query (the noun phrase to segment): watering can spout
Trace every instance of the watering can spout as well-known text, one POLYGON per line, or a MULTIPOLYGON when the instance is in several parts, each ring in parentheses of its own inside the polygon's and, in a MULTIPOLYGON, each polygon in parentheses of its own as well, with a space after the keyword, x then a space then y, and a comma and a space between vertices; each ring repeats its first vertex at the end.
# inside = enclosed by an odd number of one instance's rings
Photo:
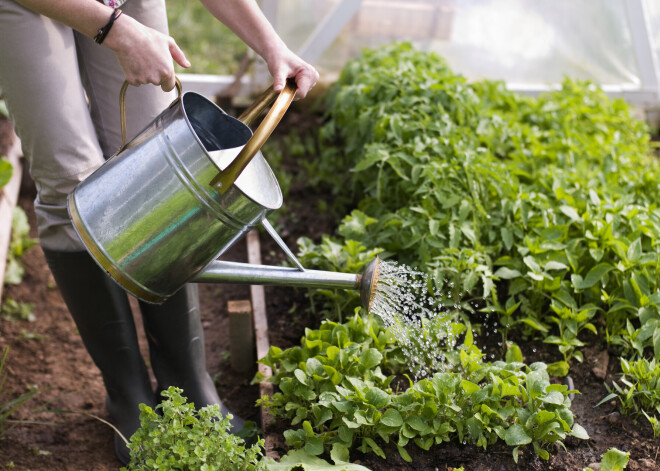
POLYGON ((214 283, 287 286, 298 287, 359 290, 362 304, 365 308, 370 309, 373 296, 376 290, 380 259, 377 258, 370 262, 361 274, 356 274, 316 270, 307 270, 302 271, 296 268, 250 264, 225 261, 213 261, 201 272, 191 280, 197 283, 214 283))
POLYGON ((380 263, 379 257, 377 257, 369 263, 365 268, 363 272, 360 276, 359 287, 361 300, 362 304, 370 313, 372 304, 378 282, 380 263))

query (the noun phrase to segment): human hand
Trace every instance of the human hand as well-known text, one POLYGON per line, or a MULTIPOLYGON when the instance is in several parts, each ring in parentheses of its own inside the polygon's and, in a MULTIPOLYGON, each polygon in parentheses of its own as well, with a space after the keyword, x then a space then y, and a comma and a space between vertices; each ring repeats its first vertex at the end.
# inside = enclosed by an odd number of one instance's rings
POLYGON ((186 68, 190 67, 190 63, 172 38, 144 25, 124 14, 117 19, 104 42, 111 49, 116 53, 127 81, 132 85, 137 86, 148 83, 158 85, 165 91, 171 91, 175 85, 175 73, 172 59, 181 66, 186 68))
POLYGON ((306 62, 296 55, 286 47, 280 47, 265 58, 269 71, 273 77, 274 82, 273 87, 275 91, 282 91, 288 78, 294 78, 297 86, 297 95, 300 99, 304 98, 317 82, 319 77, 317 70, 310 64, 306 62))

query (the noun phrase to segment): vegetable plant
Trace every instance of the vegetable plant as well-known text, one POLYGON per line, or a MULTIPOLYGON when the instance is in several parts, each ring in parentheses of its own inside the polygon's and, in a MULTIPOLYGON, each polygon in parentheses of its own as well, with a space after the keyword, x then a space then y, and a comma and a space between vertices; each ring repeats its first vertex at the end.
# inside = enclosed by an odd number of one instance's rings
POLYGON ((39 240, 29 236, 30 227, 27 216, 24 210, 19 207, 14 207, 12 214, 12 229, 4 281, 10 284, 20 284, 23 278, 25 271, 21 258, 25 251, 37 244, 39 240))
POLYGON ((140 404, 140 427, 131 438, 129 445, 131 459, 126 470, 150 470, 154 469, 171 470, 197 469, 206 471, 219 470, 265 470, 266 466, 262 461, 262 453, 263 441, 259 440, 255 445, 247 446, 241 438, 228 432, 230 425, 230 416, 222 417, 218 405, 209 405, 196 411, 194 405, 181 395, 182 389, 171 387, 161 393, 165 399, 156 408, 158 412, 144 404, 140 404))
MULTIPOLYGON (((612 448, 603 455, 600 464, 600 471, 622 471, 627 468, 630 452, 625 452, 621 451, 616 448, 612 448)), ((591 468, 584 468, 583 471, 595 471, 591 468)))
POLYGON ((553 375, 567 374, 571 360, 582 361, 584 342, 602 340, 631 358, 660 353, 659 241, 660 235, 659 187, 660 165, 652 155, 648 129, 623 100, 609 98, 593 83, 566 79, 560 89, 534 97, 517 95, 495 80, 470 83, 452 71, 438 54, 418 52, 405 42, 367 51, 347 64, 328 95, 326 123, 319 132, 320 157, 315 167, 319 181, 329 182, 329 192, 352 192, 352 199, 346 202, 346 214, 335 235, 314 246, 303 240, 301 246, 307 261, 331 256, 363 246, 363 252, 376 251, 434 275, 439 289, 475 323, 484 323, 487 316, 497 318, 503 346, 513 333, 526 338, 538 338, 558 348, 563 360, 549 367, 553 375))
POLYGON ((279 386, 279 392, 259 401, 275 415, 288 419, 293 428, 284 433, 287 443, 314 456, 327 452, 348 456, 351 447, 385 458, 384 443, 395 447, 404 460, 412 461, 407 447, 414 445, 425 450, 436 444, 452 441, 475 444, 485 449, 500 439, 509 445, 516 460, 522 447, 531 445, 537 455, 545 459, 549 457, 548 444, 561 444, 568 435, 588 439, 586 431, 575 422, 571 411, 568 386, 550 383, 545 364, 537 363, 528 366, 517 362, 483 362, 481 352, 473 343, 468 329, 461 348, 447 352, 447 368, 415 383, 405 372, 404 358, 395 338, 373 316, 363 317, 357 314, 344 324, 327 321, 317 330, 307 329, 300 345, 286 350, 273 347, 261 362, 271 367, 275 375, 268 379, 279 386))
POLYGON ((607 388, 611 393, 600 401, 599 405, 615 398, 619 400, 622 414, 631 415, 636 419, 644 415, 653 428, 654 437, 660 436, 660 367, 655 358, 651 360, 642 359, 637 361, 629 361, 623 358, 620 361, 622 374, 618 381, 613 382, 612 386, 607 388))

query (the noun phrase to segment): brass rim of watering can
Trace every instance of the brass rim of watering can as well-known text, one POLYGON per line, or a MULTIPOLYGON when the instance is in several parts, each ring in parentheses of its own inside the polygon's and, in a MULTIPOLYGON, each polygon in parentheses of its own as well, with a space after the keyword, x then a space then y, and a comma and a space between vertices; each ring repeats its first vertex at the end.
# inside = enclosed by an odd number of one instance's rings
MULTIPOLYGON (((129 85, 128 81, 124 81, 120 91, 120 122, 121 128, 122 144, 118 152, 119 153, 123 151, 127 145, 126 140, 126 112, 125 97, 127 89, 129 85)), ((178 96, 177 95, 177 99, 180 99, 182 94, 182 85, 178 77, 175 76, 175 84, 178 96)))
POLYGON ((362 304, 367 310, 367 312, 371 312, 372 303, 375 295, 378 282, 380 259, 381 258, 377 257, 369 263, 365 268, 362 274, 358 276, 358 283, 360 291, 360 297, 362 304))
POLYGON ((214 177, 210 183, 214 187, 222 194, 228 190, 263 145, 278 124, 294 98, 297 89, 294 79, 289 79, 280 93, 270 88, 264 91, 257 99, 238 119, 249 126, 267 106, 273 105, 251 137, 234 160, 214 177))
POLYGON ((87 231, 83 222, 78 212, 73 194, 71 193, 68 198, 68 206, 72 221, 78 235, 92 256, 111 277, 124 288, 142 300, 152 303, 162 303, 166 298, 158 296, 142 287, 126 276, 114 266, 105 254, 100 250, 92 237, 87 231))
POLYGON ((371 310, 378 282, 380 261, 379 257, 376 257, 374 267, 374 271, 372 276, 370 293, 369 300, 368 312, 371 312, 371 310))

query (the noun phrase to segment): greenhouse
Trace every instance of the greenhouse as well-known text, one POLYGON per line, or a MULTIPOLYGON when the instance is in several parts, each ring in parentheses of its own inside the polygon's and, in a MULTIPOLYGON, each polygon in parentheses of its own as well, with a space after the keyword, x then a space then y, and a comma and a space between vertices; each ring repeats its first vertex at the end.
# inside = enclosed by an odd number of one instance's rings
POLYGON ((141 9, 143 0, 71 0, 57 13, 34 1, 0 5, 0 42, 21 37, 22 25, 40 19, 33 35, 49 44, 26 59, 10 49, 0 53, 0 274, 0 464, 8 469, 360 471, 411 470, 657 470, 660 465, 660 166, 660 5, 650 0, 302 0, 167 2, 159 23, 141 9), (53 67, 50 79, 24 73, 53 67))

